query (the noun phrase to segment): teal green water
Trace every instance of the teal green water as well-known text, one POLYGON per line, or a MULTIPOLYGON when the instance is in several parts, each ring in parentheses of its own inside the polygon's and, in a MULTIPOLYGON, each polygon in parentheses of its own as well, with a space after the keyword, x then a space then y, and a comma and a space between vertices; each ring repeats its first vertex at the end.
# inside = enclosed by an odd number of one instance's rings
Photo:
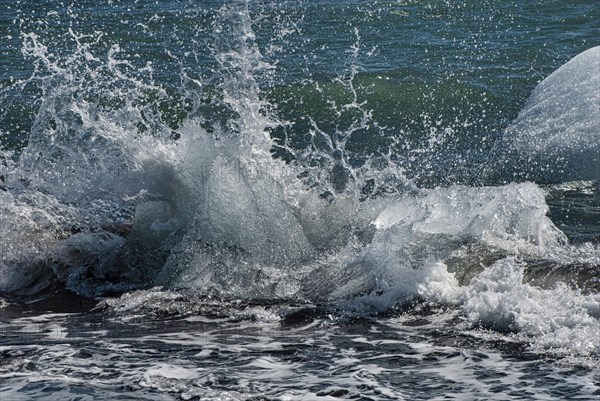
MULTIPOLYGON (((357 69, 354 85, 358 102, 365 102, 379 128, 356 132, 347 145, 356 158, 389 147, 391 138, 402 136, 402 145, 419 146, 428 139, 432 119, 454 129, 452 141, 447 146, 446 162, 457 164, 482 155, 501 134, 502 129, 516 116, 535 84, 572 57, 599 42, 598 5, 593 1, 554 1, 539 3, 500 1, 471 2, 296 1, 292 2, 250 2, 254 31, 264 59, 274 69, 260 79, 263 95, 273 102, 280 118, 295 124, 288 134, 290 142, 301 147, 306 141, 308 116, 328 131, 347 128, 356 117, 349 113, 338 114, 331 106, 332 101, 339 105, 353 95, 343 85, 332 81, 347 77, 352 68, 357 69)), ((15 3, 5 1, 0 19, 2 107, 0 126, 4 147, 26 142, 40 102, 39 82, 34 81, 23 90, 10 90, 12 80, 29 78, 37 61, 22 54, 23 33, 36 33, 53 58, 65 57, 76 49, 75 35, 79 35, 92 53, 102 58, 114 43, 120 46, 122 57, 130 62, 134 71, 152 62, 152 80, 169 94, 159 108, 173 129, 194 107, 182 107, 181 71, 198 78, 207 86, 218 84, 213 56, 220 41, 227 44, 226 33, 214 32, 215 10, 224 4, 216 1, 187 2, 183 1, 89 2, 24 1, 15 3)), ((89 97, 100 96, 101 88, 87 87, 89 97)), ((205 91, 202 111, 206 114, 211 95, 205 91)), ((415 175, 422 174, 425 163, 413 168, 415 175)), ((393 150, 402 155, 401 145, 393 150)))

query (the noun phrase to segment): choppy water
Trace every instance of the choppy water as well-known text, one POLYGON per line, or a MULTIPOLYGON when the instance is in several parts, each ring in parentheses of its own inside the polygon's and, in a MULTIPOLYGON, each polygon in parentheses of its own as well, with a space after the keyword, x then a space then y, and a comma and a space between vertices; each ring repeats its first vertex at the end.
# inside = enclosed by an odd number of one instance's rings
POLYGON ((68 399, 593 399, 600 396, 600 90, 599 6, 594 2, 548 2, 543 5, 511 2, 315 1, 282 2, 190 1, 1 2, 0 31, 0 391, 3 400, 68 399))

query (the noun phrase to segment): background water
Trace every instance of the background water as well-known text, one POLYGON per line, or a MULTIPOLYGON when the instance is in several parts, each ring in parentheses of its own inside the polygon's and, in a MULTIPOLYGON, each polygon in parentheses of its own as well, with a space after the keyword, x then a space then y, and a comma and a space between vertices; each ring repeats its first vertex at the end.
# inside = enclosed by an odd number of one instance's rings
POLYGON ((507 1, 285 1, 281 2, 205 1, 0 1, 0 332, 0 393, 3 399, 496 399, 592 399, 599 396, 600 305, 600 6, 594 1, 511 2, 507 1))

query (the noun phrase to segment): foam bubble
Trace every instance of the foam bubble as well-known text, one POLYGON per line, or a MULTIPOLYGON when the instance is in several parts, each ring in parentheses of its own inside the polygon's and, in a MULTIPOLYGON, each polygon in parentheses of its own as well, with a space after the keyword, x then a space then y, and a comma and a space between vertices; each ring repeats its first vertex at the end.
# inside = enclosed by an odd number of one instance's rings
POLYGON ((511 258, 507 258, 499 261, 476 277, 469 286, 467 299, 462 306, 469 322, 473 325, 494 330, 516 332, 528 338, 538 350, 549 350, 561 354, 583 356, 597 354, 600 350, 600 323, 598 312, 600 305, 600 294, 583 295, 561 283, 550 289, 542 289, 523 282, 525 264, 511 258))

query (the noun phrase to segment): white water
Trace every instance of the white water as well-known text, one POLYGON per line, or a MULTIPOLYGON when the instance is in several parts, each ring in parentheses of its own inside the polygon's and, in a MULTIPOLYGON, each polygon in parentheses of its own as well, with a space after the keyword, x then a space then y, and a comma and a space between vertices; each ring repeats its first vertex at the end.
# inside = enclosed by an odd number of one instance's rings
MULTIPOLYGON (((584 294, 563 284, 539 288, 523 281, 526 264, 540 259, 559 264, 571 255, 597 261, 598 247, 571 247, 549 218, 543 190, 534 183, 513 183, 498 187, 453 187, 410 191, 361 200, 359 183, 323 200, 321 187, 307 188, 297 176, 304 166, 287 165, 271 157, 267 129, 279 123, 261 98, 256 76, 271 67, 263 63, 246 14, 235 28, 239 40, 231 50, 214 55, 225 72, 223 102, 234 115, 226 129, 207 132, 200 117, 188 117, 178 129, 179 139, 168 137, 164 124, 147 134, 137 128, 144 120, 136 102, 127 100, 122 108, 106 110, 75 94, 82 89, 104 84, 101 72, 107 71, 123 83, 115 97, 140 98, 146 89, 160 94, 162 89, 126 75, 116 47, 99 59, 84 47, 61 65, 34 36, 26 37, 25 51, 45 65, 54 74, 42 80, 45 96, 27 147, 10 166, 6 192, 0 192, 1 230, 4 248, 0 269, 0 288, 4 291, 25 290, 35 292, 54 278, 70 289, 88 296, 157 285, 176 290, 183 287, 223 297, 259 299, 295 299, 339 305, 359 313, 386 310, 398 304, 419 300, 458 307, 467 329, 479 327, 522 333, 538 349, 552 349, 559 354, 598 355, 599 301, 597 294, 584 294), (77 65, 94 59, 91 77, 77 75, 77 65)), ((597 47, 577 57, 539 85, 517 122, 507 131, 507 141, 518 133, 530 139, 513 141, 517 154, 550 155, 556 150, 573 164, 558 171, 561 177, 586 179, 597 154, 598 116, 589 112, 596 101, 598 76, 590 62, 597 55, 597 47), (589 143, 592 158, 580 157, 584 145, 589 143)), ((164 369, 159 367, 145 376, 150 387, 164 369)))

